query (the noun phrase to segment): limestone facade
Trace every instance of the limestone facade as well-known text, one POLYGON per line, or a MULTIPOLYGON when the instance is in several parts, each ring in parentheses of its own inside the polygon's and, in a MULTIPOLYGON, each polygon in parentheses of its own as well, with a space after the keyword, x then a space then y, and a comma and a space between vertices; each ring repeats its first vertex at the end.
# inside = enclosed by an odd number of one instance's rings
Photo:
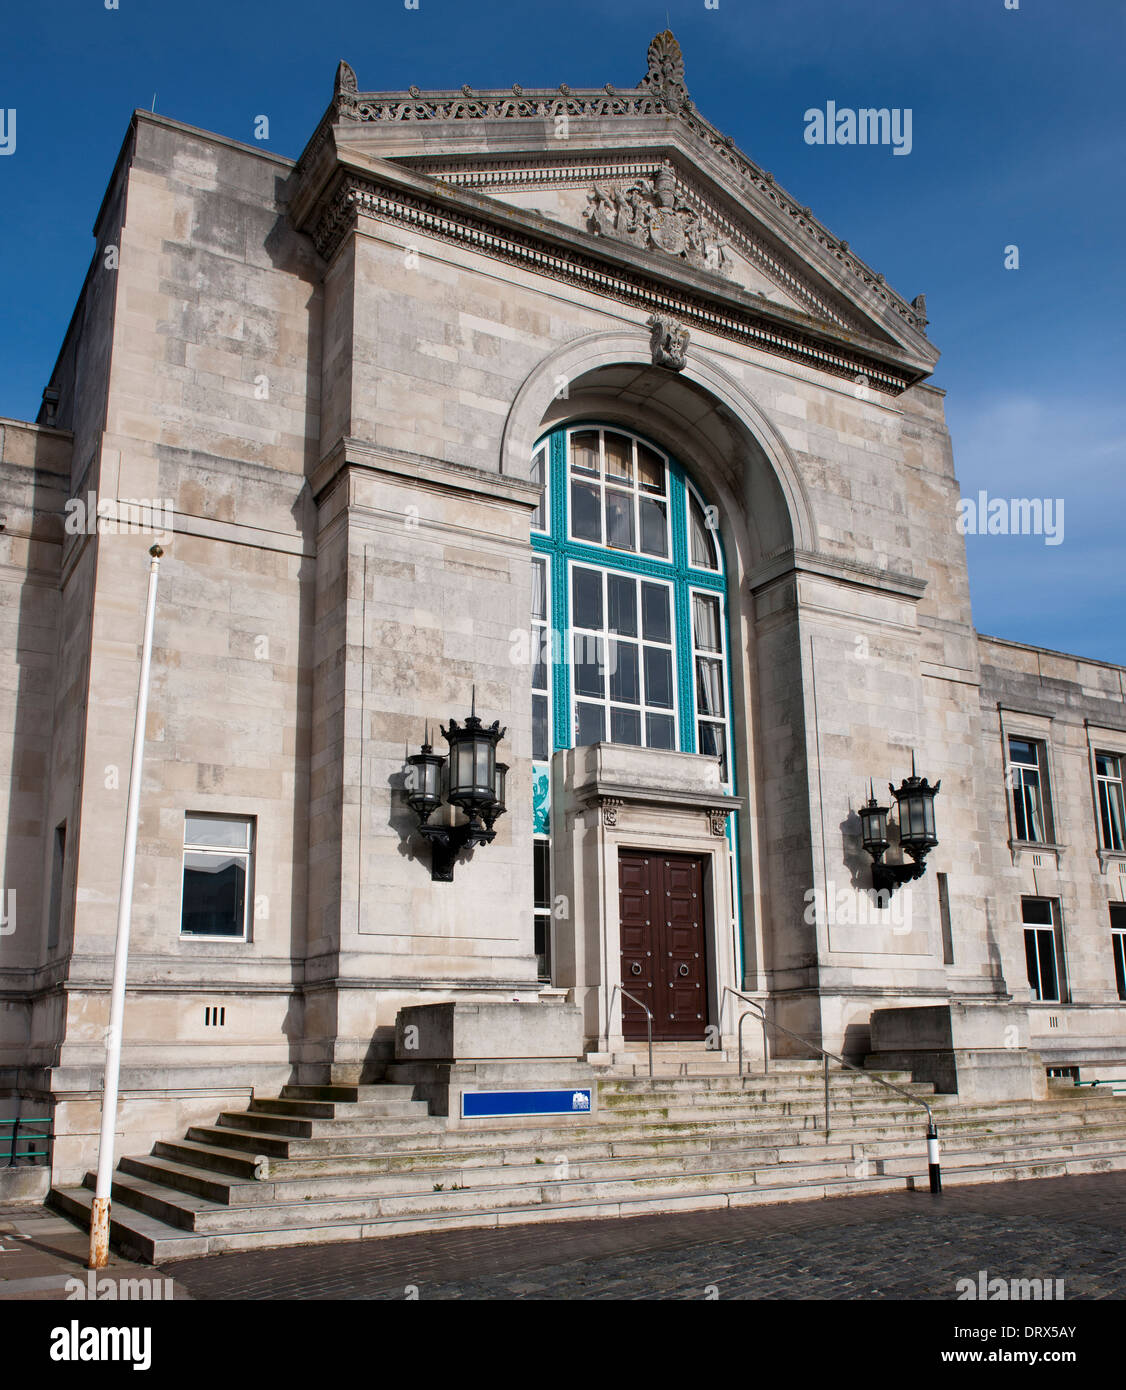
POLYGON ((0 538, 4 602, 3 887, 14 908, 0 944, 0 1093, 54 1110, 56 1175, 66 1181, 93 1163, 151 530, 114 524, 123 507, 148 502, 165 527, 146 744, 122 1082, 123 1147, 137 1149, 271 1085, 372 1075, 392 1058, 399 1010, 437 1001, 541 1003, 545 986, 569 992, 592 1056, 621 1045, 618 850, 645 845, 699 858, 706 883, 706 1024, 731 1039, 741 990, 792 1030, 863 1058, 875 1009, 1021 1004, 1044 1063, 1109 1076, 1126 1064, 1126 1007, 1116 987, 1109 908, 1126 900, 1126 857, 1100 846, 1094 751, 1126 755, 1126 673, 1120 668, 979 637, 972 625, 958 486, 921 298, 909 304, 698 113, 688 97, 675 41, 659 36, 644 81, 631 91, 364 94, 342 63, 331 105, 297 163, 148 113, 135 112, 95 227, 96 250, 37 424, 0 420, 0 538), (672 748, 575 737, 569 631, 558 634, 551 746, 537 752, 527 634, 536 581, 536 447, 583 424, 648 443, 705 508, 719 543, 729 746, 725 765, 697 750, 691 648, 678 647, 679 723, 672 748), (479 713, 504 725, 509 814, 440 884, 407 799, 405 758, 438 723, 467 713, 473 690, 479 713), (868 791, 908 775, 912 756, 941 789, 927 874, 875 909, 856 811, 868 791), (244 939, 182 933, 187 818, 243 818, 251 836, 244 939), (1046 747, 1055 839, 1040 848, 1015 843, 1004 740, 1011 732, 1046 747), (1029 1001, 1021 899, 1056 901, 1065 998, 1029 1001), (549 904, 537 926, 532 783, 541 775, 549 804, 549 904), (79 531, 67 503, 93 496, 106 514, 79 531))

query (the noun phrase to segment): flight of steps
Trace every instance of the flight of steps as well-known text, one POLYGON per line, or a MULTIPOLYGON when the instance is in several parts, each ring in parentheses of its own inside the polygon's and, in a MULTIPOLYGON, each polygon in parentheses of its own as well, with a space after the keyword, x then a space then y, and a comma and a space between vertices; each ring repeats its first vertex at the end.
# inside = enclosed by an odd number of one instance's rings
MULTIPOLYGON (((824 1131, 823 1080, 818 1063, 774 1062, 769 1076, 737 1076, 730 1058, 716 1057, 710 1074, 647 1077, 647 1060, 631 1056, 598 1081, 599 1103, 595 1113, 563 1122, 487 1121, 478 1128, 451 1128, 402 1084, 286 1086, 279 1098, 256 1098, 245 1113, 225 1112, 214 1126, 191 1128, 183 1141, 156 1143, 151 1155, 122 1158, 112 1186, 112 1239, 120 1250, 153 1263, 211 1253, 448 1229, 740 1206, 928 1186, 924 1110, 861 1074, 835 1072, 831 1080, 831 1130, 824 1131), (620 1074, 641 1065, 644 1075, 620 1074)), ((1126 1100, 1056 1085, 1047 1101, 966 1105, 911 1082, 907 1072, 878 1073, 930 1101, 941 1133, 944 1185, 1126 1169, 1126 1100)), ((94 1178, 87 1173, 85 1186, 52 1190, 50 1202, 78 1222, 88 1225, 94 1178)), ((675 1070, 681 1062, 665 1054, 661 1066, 675 1070)))

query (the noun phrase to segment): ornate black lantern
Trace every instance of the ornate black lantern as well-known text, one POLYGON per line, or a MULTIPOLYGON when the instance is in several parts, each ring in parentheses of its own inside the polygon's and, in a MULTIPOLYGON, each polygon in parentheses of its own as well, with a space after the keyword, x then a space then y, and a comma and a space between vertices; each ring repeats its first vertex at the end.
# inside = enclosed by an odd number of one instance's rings
POLYGON ((407 802, 419 816, 421 824, 425 825, 431 815, 442 803, 441 789, 442 771, 446 761, 445 756, 433 753, 429 738, 428 724, 421 752, 405 759, 410 771, 407 778, 407 802))
POLYGON ((878 863, 889 846, 887 835, 889 808, 880 806, 874 796, 874 789, 870 781, 870 794, 868 804, 860 808, 858 813, 861 821, 863 846, 872 857, 874 862, 878 863))
POLYGON ((890 895, 902 884, 921 877, 926 870, 925 856, 938 842, 935 827, 934 798, 940 789, 941 780, 931 786, 926 778, 919 778, 916 773, 914 752, 912 755, 912 774, 897 788, 889 783, 889 790, 895 799, 898 810, 899 842, 914 863, 886 864, 881 861, 889 845, 887 834, 889 810, 877 804, 871 782, 868 804, 860 809, 863 846, 873 859, 872 879, 875 890, 890 895))
POLYGON ((941 781, 930 787, 926 778, 917 778, 912 754, 912 776, 903 780, 899 788, 888 787, 897 800, 900 844, 912 857, 921 863, 929 851, 938 843, 935 827, 934 798, 940 789, 941 781))
POLYGON ((406 759, 409 770, 407 802, 420 818, 419 831, 432 843, 432 880, 452 882, 454 865, 461 848, 490 843, 495 838, 494 821, 507 810, 504 804, 506 765, 496 763, 496 747, 506 731, 496 721, 487 728, 475 714, 475 687, 469 716, 463 726, 451 718, 448 729, 441 729, 450 749, 448 758, 433 753, 429 741, 429 728, 421 752, 406 759), (465 812, 469 820, 460 824, 430 824, 430 817, 442 803, 441 787, 443 767, 447 769, 448 785, 445 799, 465 812))
POLYGON ((505 800, 506 793, 505 788, 508 765, 497 761, 495 767, 494 792, 494 801, 483 813, 486 825, 491 829, 497 819, 507 811, 505 800))

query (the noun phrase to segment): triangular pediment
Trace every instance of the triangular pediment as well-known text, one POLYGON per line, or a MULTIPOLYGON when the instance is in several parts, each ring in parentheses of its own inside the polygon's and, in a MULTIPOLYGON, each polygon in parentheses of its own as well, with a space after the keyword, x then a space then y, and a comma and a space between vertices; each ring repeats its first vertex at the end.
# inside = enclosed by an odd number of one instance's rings
MULTIPOLYGON (((341 172, 398 168, 415 180, 418 193, 480 221, 494 208, 503 231, 559 228, 559 235, 619 264, 631 254, 640 266, 677 276, 715 296, 783 315, 798 332, 802 324, 845 345, 899 361, 887 377, 905 384, 928 375, 939 355, 925 335, 925 305, 920 297, 909 304, 867 265, 696 111, 685 90, 679 46, 667 31, 650 44, 648 72, 635 89, 572 90, 491 92, 360 93, 350 67, 340 64, 333 103, 297 166, 298 189, 291 208, 324 248, 324 219, 341 226, 341 172)), ((376 209, 379 200, 360 192, 358 205, 376 209)), ((347 205, 358 204, 354 186, 347 205)))
POLYGON ((534 155, 490 161, 455 155, 406 160, 411 167, 456 187, 466 188, 612 244, 647 251, 715 275, 719 280, 851 332, 879 331, 866 315, 805 270, 799 261, 776 243, 745 209, 723 208, 709 195, 701 173, 656 152, 648 157, 578 156, 572 160, 548 162, 534 155))

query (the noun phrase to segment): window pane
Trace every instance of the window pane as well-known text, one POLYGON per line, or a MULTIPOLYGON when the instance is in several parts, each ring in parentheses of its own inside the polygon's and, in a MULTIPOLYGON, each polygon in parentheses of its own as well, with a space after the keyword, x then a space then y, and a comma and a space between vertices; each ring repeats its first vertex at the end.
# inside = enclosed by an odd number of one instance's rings
POLYGON ((671 716, 666 715, 646 714, 647 746, 654 748, 666 749, 671 750, 675 749, 675 739, 674 722, 671 716))
POLYGON ((1052 914, 1051 901, 1047 899, 1022 898, 1022 922, 1027 925, 1052 926, 1052 914))
POLYGON ((654 641, 671 642, 671 629, 669 591, 665 586, 642 582, 642 617, 643 635, 646 639, 654 641))
POLYGON ((246 817, 232 818, 228 817, 189 815, 185 818, 185 844, 223 848, 249 849, 250 822, 246 817))
POLYGON ((1123 789, 1121 783, 1116 782, 1104 784, 1107 792, 1109 829, 1106 847, 1120 852, 1126 845, 1126 827, 1124 813, 1123 789))
POLYGON ((550 843, 543 840, 535 840, 533 844, 534 868, 534 907, 538 909, 551 909, 550 881, 550 843))
POLYGON ((1102 753, 1095 753, 1097 775, 1101 777, 1120 777, 1118 758, 1102 753))
MULTIPOLYGON (((546 467, 546 449, 540 449, 533 458, 530 475, 532 481, 541 485, 541 489, 545 483, 546 467)), ((541 530, 545 529, 546 517, 545 494, 541 491, 540 501, 532 515, 531 524, 533 529, 541 530)))
POLYGON ((627 710, 611 707, 611 742, 640 746, 642 742, 641 735, 641 716, 638 710, 627 710))
POLYGON ((1029 741, 1010 737, 1009 743, 1011 761, 1029 765, 1037 769, 1039 765, 1035 745, 1029 741))
POLYGON ((570 453, 572 468, 577 471, 599 474, 599 447, 597 431, 581 431, 570 436, 570 453))
POLYGON ((534 559, 532 565, 532 618, 547 619, 547 609, 546 562, 541 559, 534 559))
POLYGON ((693 565, 711 569, 717 568, 712 536, 707 527, 704 512, 694 496, 689 496, 691 561, 693 565))
POLYGON ((1033 998, 1040 999, 1039 972, 1038 958, 1036 946, 1036 931, 1026 929, 1025 934, 1026 966, 1028 981, 1033 998))
POLYGON ((639 501, 641 544, 641 552, 667 558, 668 549, 666 505, 663 500, 642 496, 639 501))
POLYGON ((576 746, 583 746, 604 740, 604 706, 576 703, 576 746))
POLYGON ((242 937, 244 933, 244 915, 246 876, 246 861, 244 857, 188 851, 185 855, 183 891, 182 932, 186 934, 242 937))
POLYGON ((1047 1000, 1057 1000, 1061 998, 1058 983, 1053 932, 1041 930, 1036 932, 1039 958, 1041 998, 1047 1000))
POLYGON ((606 517, 606 544, 616 548, 634 550, 634 540, 633 494, 620 492, 607 488, 605 497, 606 517))
POLYGON ((540 761, 545 761, 549 757, 548 738, 548 701, 545 695, 534 695, 532 700, 533 722, 533 758, 540 761))
POLYGON ((726 741, 724 729, 722 725, 701 721, 698 725, 698 747, 701 754, 716 757, 720 760, 721 776, 723 780, 727 781, 726 752, 726 741))
POLYGON ((1025 772, 1023 791, 1026 837, 1030 841, 1042 842, 1045 838, 1044 832, 1038 775, 1025 772))
POLYGON ((702 651, 721 652, 719 628, 719 603, 716 597, 697 594, 693 596, 693 626, 696 647, 702 651))
POLYGON ((534 919, 534 949, 537 960, 538 979, 545 981, 550 979, 550 928, 551 920, 550 915, 536 915, 534 919))
POLYGON ((637 646, 632 643, 619 642, 611 640, 609 645, 611 666, 610 673, 610 698, 614 701, 636 705, 640 704, 640 686, 638 652, 637 646))
POLYGON ((604 671, 605 660, 603 638, 577 633, 573 636, 574 648, 574 678, 576 694, 605 698, 604 671))
POLYGON ((572 623, 574 627, 600 630, 603 626, 602 572, 578 567, 574 567, 572 573, 572 623))
POLYGON ((665 495, 665 464, 661 457, 642 443, 637 442, 637 460, 638 484, 642 491, 665 495))
POLYGON ((1112 943, 1117 994, 1120 1000, 1126 1000, 1126 932, 1112 932, 1112 943))
POLYGON ((604 439, 605 468, 607 477, 615 477, 632 481, 633 473, 631 440, 627 437, 606 431, 604 439))
POLYGON ((671 652, 665 649, 646 646, 644 652, 646 704, 663 708, 673 708, 672 670, 671 652))
POLYGON ((724 716, 724 705, 722 685, 722 664, 718 661, 697 657, 697 713, 719 717, 724 716))
POLYGON ((571 487, 571 519, 572 533, 577 539, 601 543, 600 491, 598 486, 573 481, 571 487))
POLYGON ((533 626, 531 630, 532 672, 532 687, 536 690, 547 690, 547 664, 548 652, 547 629, 541 626, 533 626))
POLYGON ((623 636, 637 636, 637 585, 634 579, 611 574, 607 578, 608 590, 608 626, 610 631, 623 636))

